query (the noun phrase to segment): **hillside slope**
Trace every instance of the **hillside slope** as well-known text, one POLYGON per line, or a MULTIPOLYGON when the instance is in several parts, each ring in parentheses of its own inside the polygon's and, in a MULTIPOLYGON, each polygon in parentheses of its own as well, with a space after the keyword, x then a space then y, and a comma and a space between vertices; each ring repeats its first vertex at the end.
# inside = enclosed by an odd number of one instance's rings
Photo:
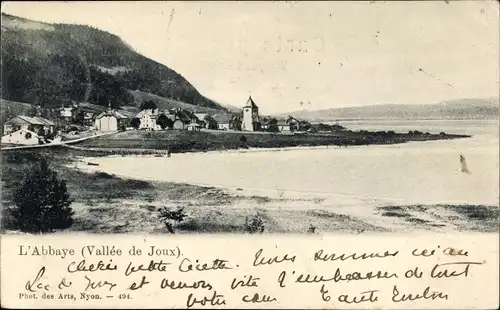
POLYGON ((226 110, 215 102, 203 96, 182 76, 173 70, 134 51, 116 35, 84 25, 50 24, 32 21, 2 13, 2 35, 1 39, 2 49, 2 98, 7 100, 39 104, 46 108, 53 107, 72 100, 106 106, 110 103, 115 107, 131 105, 135 107, 134 97, 128 92, 138 90, 198 106, 222 110, 226 110))
POLYGON ((453 119, 457 120, 464 119, 497 119, 499 115, 499 106, 498 99, 458 99, 435 104, 411 105, 396 104, 376 105, 357 107, 338 108, 312 111, 300 111, 284 114, 311 121, 329 121, 353 119, 392 120, 412 120, 453 119))
MULTIPOLYGON (((170 98, 165 98, 160 96, 145 92, 139 91, 130 91, 129 93, 133 96, 135 104, 135 108, 138 109, 143 102, 148 101, 153 101, 157 107, 163 110, 179 108, 186 110, 192 111, 209 113, 213 114, 222 112, 221 110, 208 107, 198 106, 190 104, 170 98)), ((130 110, 134 110, 129 108, 128 108, 130 110)))

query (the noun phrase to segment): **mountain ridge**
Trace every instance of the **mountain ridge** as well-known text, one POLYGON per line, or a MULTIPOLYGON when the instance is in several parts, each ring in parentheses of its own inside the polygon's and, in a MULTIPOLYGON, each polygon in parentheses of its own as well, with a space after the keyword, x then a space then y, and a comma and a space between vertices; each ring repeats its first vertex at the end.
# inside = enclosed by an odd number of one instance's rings
POLYGON ((499 117, 499 106, 497 98, 468 98, 443 101, 437 103, 412 105, 408 104, 389 104, 373 105, 357 107, 347 107, 317 110, 314 111, 302 110, 279 114, 279 116, 292 116, 310 121, 362 120, 410 120, 465 119, 494 119, 499 117))
POLYGON ((53 24, 35 21, 7 14, 2 12, 2 99, 51 107, 71 101, 87 102, 104 106, 110 104, 114 107, 127 106, 135 106, 134 98, 128 91, 141 91, 192 105, 226 111, 226 109, 216 102, 203 96, 187 79, 174 70, 137 52, 119 36, 87 25, 65 24, 53 24))

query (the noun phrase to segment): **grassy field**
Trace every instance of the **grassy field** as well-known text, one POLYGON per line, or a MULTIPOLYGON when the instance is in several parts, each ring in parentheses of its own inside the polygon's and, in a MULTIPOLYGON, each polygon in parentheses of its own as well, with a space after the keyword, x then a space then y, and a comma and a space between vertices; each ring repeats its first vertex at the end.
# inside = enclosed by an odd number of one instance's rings
MULTIPOLYGON (((52 168, 57 171, 60 178, 66 181, 67 187, 73 201, 72 206, 75 212, 75 222, 70 230, 77 231, 112 233, 129 231, 166 233, 162 222, 157 219, 157 209, 164 206, 173 207, 181 205, 187 207, 188 211, 197 206, 209 206, 233 203, 241 198, 229 196, 216 189, 199 187, 182 184, 146 182, 135 180, 123 179, 104 173, 97 173, 89 174, 75 170, 66 166, 71 163, 67 153, 62 154, 48 150, 42 152, 10 152, 2 155, 2 230, 16 230, 12 225, 9 209, 14 206, 13 200, 13 193, 20 184, 32 165, 36 164, 40 155, 50 159, 52 168)), ((190 220, 191 226, 185 229, 203 229, 204 222, 196 223, 190 220)))
POLYGON ((335 208, 335 202, 318 199, 292 200, 230 194, 221 189, 165 182, 152 182, 120 178, 103 172, 88 173, 74 169, 73 156, 77 154, 63 150, 46 149, 35 152, 14 152, 2 153, 2 201, 1 226, 4 233, 12 233, 18 231, 13 225, 10 210, 14 207, 13 193, 26 176, 31 166, 38 162, 41 155, 49 159, 51 166, 66 183, 73 202, 74 224, 68 230, 72 232, 103 233, 131 233, 162 234, 169 233, 164 223, 158 216, 158 209, 165 207, 174 210, 179 207, 185 207, 186 218, 174 227, 175 233, 248 233, 247 218, 260 218, 265 233, 325 233, 329 232, 346 233, 406 231, 474 231, 491 232, 498 231, 499 208, 495 206, 441 205, 433 206, 395 206, 365 207, 361 215, 348 208, 335 208))
POLYGON ((258 148, 271 148, 305 146, 344 145, 394 144, 403 142, 449 139, 467 137, 456 135, 429 135, 390 134, 383 132, 356 132, 348 131, 329 134, 302 134, 298 135, 286 134, 257 133, 222 131, 201 131, 168 130, 164 131, 129 131, 87 141, 77 144, 81 147, 98 148, 128 148, 169 150, 173 153, 181 152, 200 151, 227 150, 247 147, 258 148), (246 142, 241 141, 242 136, 246 137, 246 142))

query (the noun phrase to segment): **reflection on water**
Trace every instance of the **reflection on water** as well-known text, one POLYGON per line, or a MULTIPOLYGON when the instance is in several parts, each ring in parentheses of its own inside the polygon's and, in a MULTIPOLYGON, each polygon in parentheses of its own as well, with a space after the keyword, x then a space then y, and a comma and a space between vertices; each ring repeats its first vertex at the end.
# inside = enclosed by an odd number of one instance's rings
POLYGON ((498 205, 499 179, 498 126, 496 122, 484 121, 462 121, 418 122, 419 126, 402 122, 390 124, 387 120, 384 124, 380 122, 344 125, 351 129, 393 130, 403 132, 409 130, 473 134, 473 138, 444 141, 416 142, 397 145, 338 148, 299 149, 284 151, 254 152, 219 152, 184 154, 176 154, 169 158, 144 157, 106 158, 96 159, 102 169, 111 173, 149 179, 247 189, 259 189, 270 193, 287 192, 306 193, 310 195, 330 195, 340 206, 348 201, 409 204, 418 203, 461 203, 498 205), (464 154, 470 174, 461 172, 460 154, 464 154))

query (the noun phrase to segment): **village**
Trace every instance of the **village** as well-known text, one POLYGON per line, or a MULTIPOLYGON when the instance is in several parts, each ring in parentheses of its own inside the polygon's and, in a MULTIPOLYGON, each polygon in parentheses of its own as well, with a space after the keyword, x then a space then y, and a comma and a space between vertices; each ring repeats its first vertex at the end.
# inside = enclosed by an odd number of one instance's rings
MULTIPOLYGON (((3 125, 3 133, 0 141, 3 146, 30 145, 48 144, 106 133, 120 132, 133 130, 148 131, 178 130, 197 131, 203 130, 208 131, 214 130, 232 132, 236 131, 253 132, 266 132, 288 134, 307 133, 313 131, 313 127, 308 121, 301 121, 291 116, 284 118, 277 118, 259 115, 259 108, 250 95, 240 112, 224 112, 211 113, 179 108, 161 109, 152 101, 143 102, 138 113, 111 108, 111 104, 103 111, 99 113, 93 108, 89 108, 89 104, 75 103, 60 107, 55 115, 47 116, 40 107, 36 108, 30 113, 23 113, 9 118, 3 125)), ((343 129, 341 125, 336 125, 337 130, 343 129)))

